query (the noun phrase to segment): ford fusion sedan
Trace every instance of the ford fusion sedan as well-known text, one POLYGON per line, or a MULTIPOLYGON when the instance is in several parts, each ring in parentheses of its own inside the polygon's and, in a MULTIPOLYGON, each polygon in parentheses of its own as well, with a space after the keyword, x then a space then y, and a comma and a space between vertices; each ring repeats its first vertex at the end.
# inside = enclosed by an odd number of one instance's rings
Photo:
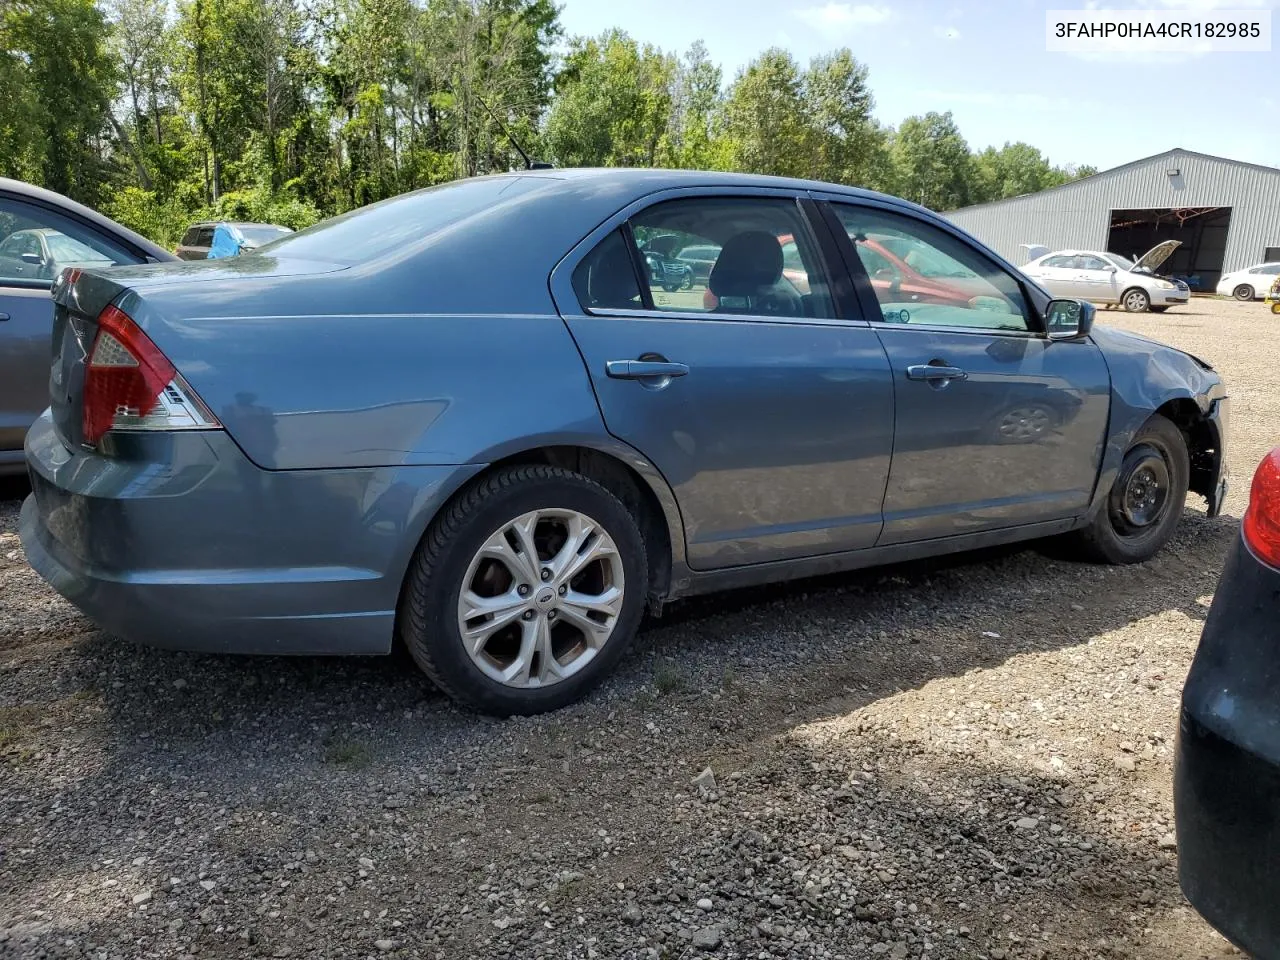
POLYGON ((1217 285, 1216 293, 1221 296, 1229 296, 1242 301, 1248 301, 1265 298, 1280 277, 1280 262, 1269 262, 1254 265, 1224 274, 1217 285))
POLYGON ((1222 501, 1227 394, 1208 364, 1167 346, 1093 325, 1092 306, 1054 298, 973 239, 920 206, 870 192, 813 182, 730 174, 629 169, 541 171, 463 180, 370 206, 281 239, 259 253, 203 263, 63 272, 58 282, 51 407, 27 437, 33 492, 23 506, 19 531, 32 566, 107 631, 144 643, 206 651, 293 654, 387 654, 399 638, 427 675, 461 703, 499 714, 543 712, 577 700, 619 662, 645 611, 693 594, 1040 537, 1066 536, 1085 557, 1114 564, 1147 560, 1171 538, 1190 490, 1216 515, 1222 501), (874 285, 856 245, 866 235, 902 239, 962 265, 981 283, 981 294, 957 303, 917 303, 890 284, 874 285), (716 307, 705 308, 700 290, 664 291, 647 269, 636 238, 663 236, 718 252, 707 279, 716 307), (795 241, 791 269, 780 236, 795 241))
POLYGON ((23 441, 28 428, 48 404, 48 380, 54 307, 49 295, 52 281, 65 266, 94 267, 175 260, 173 256, 141 236, 64 196, 18 181, 0 178, 0 475, 24 472, 23 441))
POLYGON ((1175 800, 1180 882, 1187 897, 1210 923, 1253 958, 1280 958, 1280 871, 1280 694, 1280 673, 1275 655, 1280 636, 1280 447, 1266 456, 1256 471, 1244 520, 1221 576, 1183 692, 1175 762, 1175 800))
POLYGON ((1173 240, 1161 243, 1134 262, 1118 254, 1097 251, 1065 250, 1041 255, 1022 267, 1022 271, 1055 296, 1080 298, 1099 303, 1118 305, 1128 312, 1163 312, 1171 306, 1188 304, 1191 288, 1183 281, 1158 277, 1154 273, 1181 243, 1173 240))

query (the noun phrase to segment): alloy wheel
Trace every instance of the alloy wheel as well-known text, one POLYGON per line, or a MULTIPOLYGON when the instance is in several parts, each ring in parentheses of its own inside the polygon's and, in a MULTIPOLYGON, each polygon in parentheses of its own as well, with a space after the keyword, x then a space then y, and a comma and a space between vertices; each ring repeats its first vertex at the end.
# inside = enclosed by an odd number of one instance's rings
POLYGON ((1132 290, 1125 295, 1124 302, 1125 309, 1130 312, 1142 312, 1146 311, 1149 305, 1149 298, 1145 292, 1138 290, 1132 290))
POLYGON ((523 514, 496 530, 473 556, 463 580, 457 607, 459 632, 469 658, 489 679, 514 688, 546 687, 571 677, 589 664, 611 638, 623 606, 625 584, 621 557, 613 539, 599 523, 577 510, 543 509, 523 514))

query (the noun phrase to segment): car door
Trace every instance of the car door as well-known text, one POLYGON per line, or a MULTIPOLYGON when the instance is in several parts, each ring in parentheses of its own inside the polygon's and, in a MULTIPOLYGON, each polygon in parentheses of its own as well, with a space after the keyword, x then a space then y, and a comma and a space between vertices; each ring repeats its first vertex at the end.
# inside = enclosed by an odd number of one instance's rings
POLYGON ((674 490, 685 526, 687 560, 694 569, 711 569, 867 548, 877 540, 892 444, 893 392, 888 361, 875 333, 861 316, 845 273, 823 224, 815 226, 796 194, 777 190, 669 191, 628 209, 584 241, 552 277, 556 300, 584 358, 608 431, 654 463, 674 490), (706 289, 667 291, 648 281, 639 249, 650 235, 676 233, 686 245, 703 245, 714 258, 706 289), (782 246, 790 239, 796 243, 790 268, 785 267, 782 246))
POLYGON ((1033 265, 1029 265, 1022 271, 1038 282, 1042 287, 1055 296, 1073 297, 1074 263, 1075 259, 1074 255, 1057 254, 1044 259, 1033 265))
POLYGON ((1075 267, 1067 296, 1099 302, 1117 302, 1119 297, 1117 277, 1118 268, 1113 264, 1097 256, 1086 254, 1081 254, 1074 258, 1075 267))
POLYGON ((50 296, 51 282, 44 267, 41 244, 36 231, 53 230, 77 240, 108 258, 111 263, 137 263, 146 260, 141 254, 128 249, 85 224, 40 205, 0 192, 0 466, 22 461, 22 447, 27 429, 48 404, 53 306, 50 296), (34 254, 40 262, 33 264, 22 258, 22 253, 34 254), (15 258, 6 254, 11 249, 19 255, 15 258))
POLYGON ((1097 477, 1109 413, 1110 375, 1100 351, 1090 340, 1050 341, 1043 333, 1043 321, 1014 272, 942 224, 870 201, 853 203, 831 198, 829 211, 867 312, 879 312, 873 325, 889 357, 894 377, 895 403, 894 450, 884 504, 884 525, 880 545, 925 540, 1074 517, 1087 509, 1097 477), (863 268, 858 239, 872 233, 895 232, 931 247, 969 270, 963 289, 986 288, 963 303, 912 303, 893 299, 871 284, 863 268))

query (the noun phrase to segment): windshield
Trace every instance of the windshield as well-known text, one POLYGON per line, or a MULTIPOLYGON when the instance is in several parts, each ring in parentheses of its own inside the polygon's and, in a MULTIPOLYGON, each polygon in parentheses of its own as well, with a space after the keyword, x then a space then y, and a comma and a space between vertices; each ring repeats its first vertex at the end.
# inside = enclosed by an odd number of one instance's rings
POLYGON ((54 261, 61 263, 87 263, 91 262, 112 263, 112 259, 108 256, 69 236, 59 233, 48 233, 45 238, 54 261))
POLYGON ((288 228, 266 225, 237 225, 236 228, 247 242, 256 246, 264 244, 292 232, 288 228))
POLYGON ((324 221, 304 230, 286 235, 256 250, 255 254, 314 260, 347 265, 363 263, 385 256, 451 225, 483 212, 500 200, 547 187, 547 181, 536 177, 502 176, 455 181, 385 200, 324 221))
POLYGON ((1135 265, 1134 262, 1123 256, 1107 252, 1106 257, 1120 269, 1127 271, 1132 271, 1135 265))

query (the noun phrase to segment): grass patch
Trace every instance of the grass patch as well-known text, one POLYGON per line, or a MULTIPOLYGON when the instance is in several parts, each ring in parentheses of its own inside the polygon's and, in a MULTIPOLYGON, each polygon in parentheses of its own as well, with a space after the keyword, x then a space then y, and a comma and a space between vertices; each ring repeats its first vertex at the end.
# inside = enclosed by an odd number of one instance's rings
POLYGON ((360 769, 369 765, 372 760, 372 753, 368 746, 356 740, 345 738, 334 738, 325 743, 324 764, 350 769, 360 769))
POLYGON ((26 743, 37 727, 42 712, 35 706, 31 705, 0 708, 0 756, 7 758, 21 760, 30 756, 34 752, 26 743))
POLYGON ((654 673, 654 685, 660 695, 665 696, 681 693, 687 690, 689 686, 689 680, 685 673, 674 661, 665 660, 659 663, 654 673))

